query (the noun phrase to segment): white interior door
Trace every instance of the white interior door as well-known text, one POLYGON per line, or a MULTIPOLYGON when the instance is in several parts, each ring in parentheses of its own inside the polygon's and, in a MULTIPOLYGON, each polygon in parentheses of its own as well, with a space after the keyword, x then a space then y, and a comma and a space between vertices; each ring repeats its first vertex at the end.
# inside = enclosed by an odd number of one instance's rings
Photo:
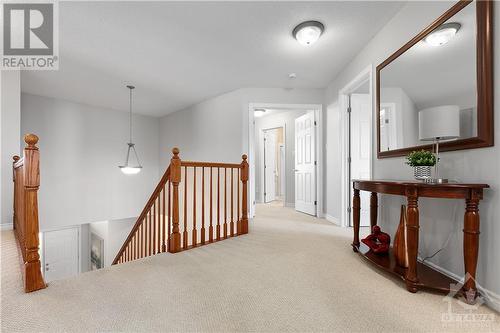
MULTIPOLYGON (((371 103, 369 94, 352 94, 351 97, 351 179, 370 179, 370 147, 371 143, 370 134, 370 125, 371 103)), ((370 226, 369 218, 370 210, 370 194, 365 191, 360 191, 361 207, 361 217, 360 226, 370 226)))
POLYGON ((44 275, 45 281, 51 281, 71 277, 77 275, 79 271, 79 228, 68 228, 60 230, 44 232, 43 236, 44 270, 44 275))
POLYGON ((315 139, 316 137, 314 121, 314 111, 308 111, 308 113, 295 119, 295 210, 312 215, 316 215, 316 172, 315 139))
POLYGON ((276 135, 274 130, 264 131, 264 181, 265 185, 264 190, 264 202, 267 203, 276 200, 276 135))

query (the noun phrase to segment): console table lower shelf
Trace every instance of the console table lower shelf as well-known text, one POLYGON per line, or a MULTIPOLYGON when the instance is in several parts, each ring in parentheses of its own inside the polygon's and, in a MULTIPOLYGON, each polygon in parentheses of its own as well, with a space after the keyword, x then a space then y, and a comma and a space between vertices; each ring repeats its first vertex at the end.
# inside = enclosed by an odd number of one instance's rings
MULTIPOLYGON (((417 262, 418 280, 415 286, 419 289, 423 289, 432 290, 446 294, 452 291, 449 286, 459 282, 420 262, 417 262)), ((358 246, 354 247, 354 250, 360 254, 364 258, 376 266, 383 270, 399 277, 404 281, 406 275, 407 269, 397 265, 392 247, 387 255, 378 255, 369 250, 371 249, 363 243, 358 246)))

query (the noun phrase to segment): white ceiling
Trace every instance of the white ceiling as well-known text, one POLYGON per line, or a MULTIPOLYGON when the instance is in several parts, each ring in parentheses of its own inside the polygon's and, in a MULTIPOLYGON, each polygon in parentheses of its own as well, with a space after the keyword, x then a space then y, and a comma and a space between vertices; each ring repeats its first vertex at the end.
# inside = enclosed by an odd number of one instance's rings
POLYGON ((60 2, 60 69, 56 71, 23 71, 22 76, 22 90, 29 93, 59 98, 111 109, 128 110, 128 92, 124 84, 135 84, 135 113, 160 116, 179 110, 219 94, 244 87, 324 88, 351 59, 402 6, 403 2, 367 2, 60 2), (291 31, 296 24, 309 19, 320 20, 327 30, 316 44, 308 48, 301 45, 292 38, 291 31), (287 75, 292 72, 297 73, 297 78, 292 80, 287 75))

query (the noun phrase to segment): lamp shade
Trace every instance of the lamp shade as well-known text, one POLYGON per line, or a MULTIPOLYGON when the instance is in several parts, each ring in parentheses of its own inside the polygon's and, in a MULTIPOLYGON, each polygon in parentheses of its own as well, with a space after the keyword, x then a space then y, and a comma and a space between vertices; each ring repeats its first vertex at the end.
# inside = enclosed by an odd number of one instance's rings
POLYGON ((458 105, 445 105, 424 109, 419 112, 419 139, 423 141, 433 141, 437 139, 443 140, 454 139, 460 137, 460 111, 458 105))

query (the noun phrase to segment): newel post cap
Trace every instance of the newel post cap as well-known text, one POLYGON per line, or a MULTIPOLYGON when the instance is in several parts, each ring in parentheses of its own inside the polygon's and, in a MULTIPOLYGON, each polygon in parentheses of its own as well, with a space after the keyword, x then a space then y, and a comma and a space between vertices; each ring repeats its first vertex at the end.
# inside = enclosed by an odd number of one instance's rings
POLYGON ((244 154, 242 156, 243 161, 246 161, 247 160, 247 156, 248 155, 244 154))
POLYGON ((174 156, 174 158, 178 158, 178 156, 180 152, 179 148, 175 147, 172 149, 172 152, 174 156))
POLYGON ((34 148, 37 143, 38 143, 39 139, 37 135, 31 133, 24 135, 24 140, 28 146, 28 147, 33 148, 34 148))

